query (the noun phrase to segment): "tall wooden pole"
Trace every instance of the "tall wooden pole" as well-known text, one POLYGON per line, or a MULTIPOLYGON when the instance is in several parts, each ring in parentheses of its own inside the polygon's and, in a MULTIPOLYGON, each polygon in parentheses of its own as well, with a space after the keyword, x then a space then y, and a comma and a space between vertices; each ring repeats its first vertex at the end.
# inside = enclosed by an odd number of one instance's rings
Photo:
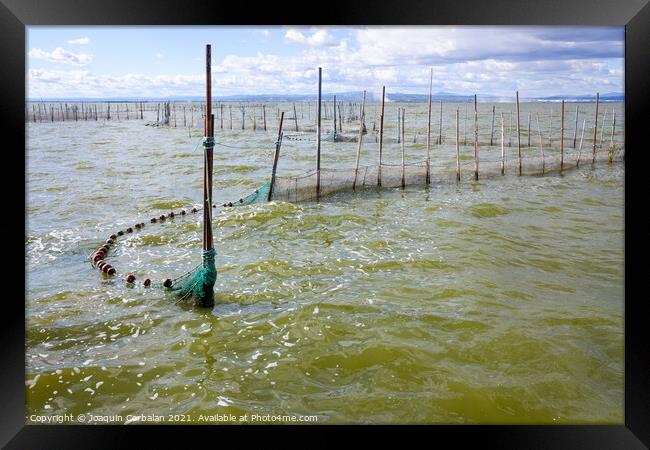
POLYGON ((404 135, 405 113, 405 109, 402 109, 401 118, 401 132, 402 136, 401 143, 401 185, 403 189, 405 186, 405 141, 404 135))
POLYGON ((521 150, 520 133, 520 111, 518 91, 516 91, 516 116, 517 136, 517 140, 518 162, 518 168, 519 176, 521 176, 522 172, 521 150))
POLYGON ((294 114, 295 130, 297 132, 299 131, 298 126, 297 115, 295 103, 293 105, 294 114))
POLYGON ((459 136, 459 110, 457 107, 456 114, 456 167, 457 171, 456 176, 457 181, 460 181, 460 157, 459 150, 460 146, 459 141, 460 143, 459 136))
POLYGON ((505 176, 505 125, 504 116, 503 112, 500 113, 501 125, 501 174, 505 176))
POLYGON ((592 163, 595 163, 596 155, 597 132, 598 113, 599 99, 599 94, 598 92, 596 97, 595 114, 594 126, 593 143, 593 151, 592 149, 593 156, 592 163))
POLYGON ((353 191, 356 187, 356 185, 360 160, 360 155, 362 143, 363 136, 363 132, 365 116, 365 111, 366 91, 364 90, 363 96, 363 100, 360 118, 358 142, 355 165, 355 172, 354 179, 352 187, 353 191))
MULTIPOLYGON (((333 121, 334 133, 335 137, 337 132, 336 115, 336 95, 334 95, 333 98, 333 111, 332 115, 333 121)), ((295 106, 294 104, 294 108, 295 110, 295 106)))
POLYGON ((613 111, 612 126, 612 130, 610 142, 610 146, 613 146, 614 142, 613 141, 615 133, 616 119, 616 112, 614 109, 613 111))
POLYGON ((400 116, 401 112, 401 108, 398 107, 397 122, 397 143, 399 144, 401 141, 401 118, 400 116))
POLYGON ((560 169, 561 171, 564 167, 564 100, 562 100, 562 111, 560 115, 560 169))
POLYGON ((321 100, 322 93, 322 69, 320 66, 318 69, 318 101, 317 124, 317 168, 316 173, 317 177, 316 190, 316 196, 318 200, 320 197, 320 178, 321 156, 321 109, 322 99, 321 100))
POLYGON ((431 123, 432 101, 432 73, 433 71, 431 67, 430 72, 430 84, 428 104, 428 121, 427 130, 426 153, 426 185, 430 185, 430 154, 431 132, 431 123))
POLYGON ((587 118, 583 119, 583 124, 582 129, 580 142, 578 151, 578 155, 576 165, 576 167, 579 167, 580 158, 581 154, 582 144, 583 144, 584 134, 586 123, 586 119, 587 118))
POLYGON ((380 130, 379 139, 378 156, 377 179, 377 185, 381 187, 381 179, 382 157, 383 138, 384 118, 384 114, 385 92, 385 86, 383 86, 382 89, 381 114, 380 112, 380 130))
POLYGON ((528 117, 528 123, 527 130, 528 128, 527 138, 528 140, 527 147, 530 147, 531 143, 531 112, 529 112, 528 117))
POLYGON ((438 144, 441 145, 442 143, 442 121, 443 103, 441 99, 440 104, 440 108, 439 127, 439 131, 438 144))
POLYGON ((282 136, 282 128, 283 124, 284 110, 281 114, 279 123, 278 136, 276 143, 273 165, 272 170, 272 175, 269 188, 268 201, 271 201, 275 182, 277 166, 279 158, 280 149, 282 136))
POLYGON ((493 144, 494 124, 495 118, 495 105, 493 105, 492 112, 491 128, 490 145, 491 147, 493 144))
POLYGON ((578 109, 579 109, 577 105, 576 107, 575 122, 574 128, 573 145, 572 147, 575 149, 576 145, 577 137, 578 117, 579 114, 578 109))
POLYGON ((264 131, 267 131, 267 125, 266 118, 265 105, 262 105, 263 113, 263 121, 264 131))
POLYGON ((477 96, 475 93, 474 98, 474 151, 475 173, 475 179, 478 180, 479 178, 479 173, 478 150, 478 124, 477 101, 477 96))
POLYGON ((203 249, 208 250, 213 248, 212 226, 211 220, 212 204, 212 174, 213 152, 213 139, 214 135, 213 130, 212 100, 211 77, 211 45, 207 44, 206 47, 206 110, 204 126, 204 131, 207 138, 205 146, 204 188, 204 206, 203 204, 204 220, 203 249))

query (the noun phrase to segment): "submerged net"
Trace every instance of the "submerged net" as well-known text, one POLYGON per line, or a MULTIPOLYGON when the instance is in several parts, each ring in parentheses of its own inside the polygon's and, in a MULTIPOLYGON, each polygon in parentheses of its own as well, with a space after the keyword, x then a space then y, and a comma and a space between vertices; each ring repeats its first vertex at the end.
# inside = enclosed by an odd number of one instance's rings
MULTIPOLYGON (((594 161, 591 151, 583 152, 572 151, 564 153, 563 163, 560 154, 555 152, 541 156, 528 155, 521 158, 521 176, 541 175, 562 170, 566 171, 596 163, 597 164, 623 160, 623 151, 619 149, 612 154, 605 152, 598 152, 594 161)), ((353 169, 320 169, 320 197, 339 192, 378 186, 378 168, 376 164, 359 167, 358 172, 353 169)), ((291 202, 309 201, 317 199, 317 172, 313 170, 297 176, 280 176, 276 178, 271 200, 291 202)), ((426 185, 427 169, 426 160, 402 164, 381 163, 381 188, 397 188, 403 186, 426 185)), ((519 175, 519 162, 517 158, 505 160, 503 166, 499 155, 493 150, 490 155, 479 157, 479 179, 491 178, 504 175, 519 175)), ((453 183, 457 181, 457 168, 455 159, 441 162, 431 162, 429 168, 430 183, 434 185, 453 183)), ((460 161, 461 180, 475 179, 475 164, 473 159, 460 161)))
POLYGON ((216 282, 217 274, 215 262, 216 251, 214 248, 202 251, 202 263, 187 273, 177 279, 173 280, 172 289, 177 292, 180 298, 179 301, 194 299, 195 303, 200 306, 212 306, 214 302, 213 295, 213 287, 216 282))

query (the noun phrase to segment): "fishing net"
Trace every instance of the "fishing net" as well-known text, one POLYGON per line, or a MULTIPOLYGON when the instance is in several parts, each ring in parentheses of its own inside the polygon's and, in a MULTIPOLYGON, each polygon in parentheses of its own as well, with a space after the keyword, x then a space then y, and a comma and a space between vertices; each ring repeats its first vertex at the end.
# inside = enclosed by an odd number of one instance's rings
POLYGON ((244 206, 256 203, 267 202, 268 200, 270 186, 270 182, 268 181, 261 186, 252 193, 234 202, 223 203, 223 206, 227 207, 240 206, 244 206))
MULTIPOLYGON (((591 151, 565 151, 564 157, 555 151, 542 157, 541 152, 538 156, 531 154, 521 156, 521 175, 526 176, 541 175, 562 170, 565 171, 595 163, 604 163, 623 160, 623 149, 617 149, 612 152, 598 152, 594 160, 591 151)), ((320 169, 320 198, 339 192, 378 186, 378 169, 377 164, 362 166, 356 172, 354 168, 337 170, 320 169)), ((277 176, 271 198, 274 201, 299 202, 317 199, 317 172, 313 170, 297 176, 277 176)), ((427 167, 425 160, 402 164, 381 163, 380 175, 382 188, 395 188, 403 186, 426 185, 427 167)), ((515 157, 502 161, 497 151, 493 150, 487 155, 479 155, 478 165, 479 179, 491 178, 504 175, 519 175, 519 159, 515 157)), ((440 162, 431 162, 429 166, 429 176, 431 185, 457 182, 457 164, 455 159, 440 162)), ((475 163, 473 159, 460 161, 460 179, 475 179, 475 163)))
POLYGON ((179 302, 193 298, 198 306, 213 306, 214 302, 213 287, 216 282, 217 274, 215 262, 216 250, 213 248, 208 250, 203 250, 202 255, 202 263, 187 273, 173 280, 171 287, 179 296, 179 302))

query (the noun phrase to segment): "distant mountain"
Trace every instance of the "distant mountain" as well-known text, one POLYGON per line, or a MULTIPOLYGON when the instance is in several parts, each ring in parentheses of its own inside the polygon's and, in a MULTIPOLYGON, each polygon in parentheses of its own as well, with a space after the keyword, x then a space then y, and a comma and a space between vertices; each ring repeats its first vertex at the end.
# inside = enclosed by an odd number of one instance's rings
MULTIPOLYGON (((213 101, 218 102, 295 102, 316 101, 318 97, 314 94, 255 94, 247 95, 214 96, 213 101)), ((29 101, 62 102, 160 102, 166 101, 187 102, 204 102, 204 96, 170 96, 168 97, 146 97, 93 98, 31 99, 29 101)), ((557 95, 542 97, 520 97, 520 101, 557 102, 564 100, 568 102, 595 102, 595 94, 587 94, 583 95, 557 95)), ((428 94, 389 93, 386 94, 386 102, 412 103, 423 103, 428 101, 428 94)), ((432 93, 432 102, 473 102, 474 95, 457 94, 444 92, 432 93)), ((363 92, 354 92, 328 93, 322 93, 323 102, 331 102, 335 94, 338 101, 349 101, 360 102, 363 97, 363 92)), ((514 102, 514 96, 477 95, 477 101, 482 102, 514 102)), ((611 101, 624 101, 624 93, 605 93, 600 96, 600 101, 606 102, 611 101)), ((367 101, 376 102, 381 100, 380 93, 367 92, 367 101)))

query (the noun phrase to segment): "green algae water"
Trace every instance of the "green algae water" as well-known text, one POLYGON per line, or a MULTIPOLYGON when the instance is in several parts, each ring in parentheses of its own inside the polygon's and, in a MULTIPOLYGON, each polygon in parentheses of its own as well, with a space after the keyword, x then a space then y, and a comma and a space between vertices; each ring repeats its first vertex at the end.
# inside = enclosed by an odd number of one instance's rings
MULTIPOLYGON (((201 261, 201 214, 150 224, 148 218, 202 202, 201 130, 144 126, 156 116, 150 109, 143 120, 31 123, 27 124, 26 347, 26 416, 81 415, 126 424, 131 416, 157 416, 177 422, 222 423, 216 414, 237 420, 244 415, 317 416, 317 423, 546 424, 623 424, 624 366, 624 164, 582 165, 559 174, 530 177, 507 176, 476 181, 465 173, 460 183, 340 193, 317 202, 256 204, 239 208, 215 208, 213 214, 217 271, 215 308, 206 310, 178 303, 173 294, 101 275, 86 259, 111 233, 143 220, 145 228, 121 239, 108 255, 120 274, 134 273, 138 280, 181 276, 201 261)), ((269 179, 277 127, 274 108, 268 107, 268 132, 263 131, 257 116, 257 130, 230 128, 226 118, 223 132, 216 117, 214 203, 230 202, 250 193, 269 179)), ((298 174, 315 166, 315 142, 283 140, 278 174, 298 174)), ((426 135, 426 104, 406 104, 406 156, 421 159, 426 135)), ((522 123, 528 111, 544 113, 543 130, 548 153, 559 151, 559 104, 523 104, 522 123)), ((455 157, 454 109, 460 108, 462 141, 464 104, 444 104, 443 145, 432 145, 432 159, 455 157)), ((351 168, 355 158, 356 142, 323 143, 323 168, 351 168)), ((384 158, 399 162, 395 104, 387 104, 384 158)), ((377 145, 371 132, 378 105, 370 104, 361 164, 376 161, 377 145)), ((481 140, 489 140, 492 105, 480 105, 481 140)), ((482 158, 498 160, 500 140, 497 115, 494 147, 479 149, 482 158)), ((573 146, 573 105, 567 105, 565 145, 573 146)), ((621 103, 600 105, 617 111, 616 141, 623 142, 621 103)), ((300 128, 313 125, 314 105, 298 113, 300 128)), ((461 158, 472 158, 471 117, 461 158)), ((586 128, 583 152, 590 156, 593 128, 586 128)), ((581 112, 593 126, 593 104, 581 104, 581 112)), ((611 131, 608 116, 601 151, 606 151, 611 131)), ((344 133, 355 134, 359 123, 344 123, 344 133)), ((509 159, 516 153, 516 136, 506 147, 509 159)), ((496 104, 497 111, 513 111, 513 104, 496 104)), ((526 152, 536 151, 537 135, 526 152)), ((286 134, 294 130, 285 117, 286 134)), ((291 112, 291 103, 276 107, 291 112)))

